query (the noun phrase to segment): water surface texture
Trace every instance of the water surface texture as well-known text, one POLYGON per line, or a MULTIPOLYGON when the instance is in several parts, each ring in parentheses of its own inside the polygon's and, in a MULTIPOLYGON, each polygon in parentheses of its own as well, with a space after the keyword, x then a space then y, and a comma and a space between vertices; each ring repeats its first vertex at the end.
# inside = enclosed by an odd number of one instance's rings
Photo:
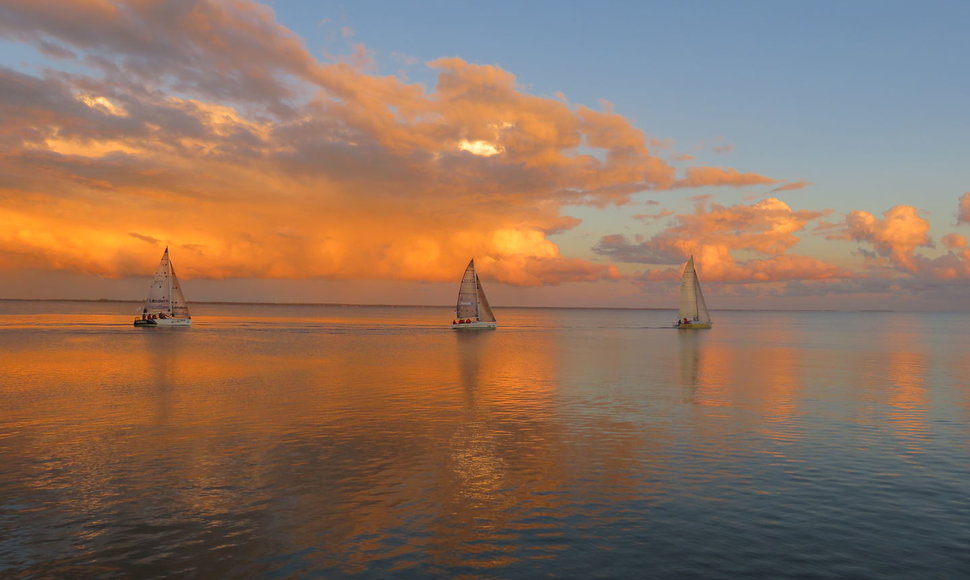
POLYGON ((187 329, 135 329, 135 303, 0 302, 0 576, 16 578, 81 577, 240 577, 699 578, 738 577, 861 578, 970 577, 970 314, 714 312, 714 330, 674 331, 672 311, 496 308, 498 331, 454 332, 448 308, 232 305, 193 304, 194 326, 187 329))

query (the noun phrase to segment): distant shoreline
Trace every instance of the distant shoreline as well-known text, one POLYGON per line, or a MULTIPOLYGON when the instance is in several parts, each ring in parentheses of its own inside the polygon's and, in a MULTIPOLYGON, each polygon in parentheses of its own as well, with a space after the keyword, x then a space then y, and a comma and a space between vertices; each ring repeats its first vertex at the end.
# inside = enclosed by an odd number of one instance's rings
MULTIPOLYGON (((325 303, 281 302, 219 301, 189 301, 189 304, 276 306, 310 306, 343 307, 420 308, 449 308, 453 305, 384 304, 325 303)), ((676 307, 665 308, 649 307, 593 306, 525 306, 507 305, 500 308, 571 310, 618 310, 641 311, 677 311, 676 307)), ((833 312, 884 313, 903 312, 889 309, 799 309, 771 308, 755 309, 719 308, 714 311, 729 312, 833 312)), ((142 304, 142 300, 104 299, 35 298, 0 298, 0 302, 54 302, 142 304)))

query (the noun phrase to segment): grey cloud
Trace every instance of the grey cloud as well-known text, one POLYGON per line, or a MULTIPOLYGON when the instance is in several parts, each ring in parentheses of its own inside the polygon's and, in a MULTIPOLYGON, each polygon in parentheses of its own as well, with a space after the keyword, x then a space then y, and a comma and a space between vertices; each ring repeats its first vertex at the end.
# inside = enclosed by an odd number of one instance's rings
POLYGON ((628 263, 658 264, 671 265, 679 264, 684 261, 681 255, 672 253, 658 247, 654 247, 650 241, 639 243, 631 243, 624 235, 616 234, 602 237, 598 243, 592 248, 592 252, 619 262, 628 263))

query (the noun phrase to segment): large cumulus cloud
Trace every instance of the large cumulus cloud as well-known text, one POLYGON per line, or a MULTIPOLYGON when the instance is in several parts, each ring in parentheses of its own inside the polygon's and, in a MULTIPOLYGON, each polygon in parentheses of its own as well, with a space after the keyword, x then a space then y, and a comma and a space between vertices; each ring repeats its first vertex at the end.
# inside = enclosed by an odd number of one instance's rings
MULTIPOLYGON (((897 205, 884 212, 881 218, 864 211, 852 211, 846 217, 843 226, 828 237, 861 242, 873 250, 861 250, 868 260, 870 268, 884 276, 909 276, 921 281, 960 280, 970 279, 970 254, 965 237, 955 233, 944 234, 941 239, 945 253, 931 257, 920 252, 920 248, 934 248, 936 244, 929 234, 930 223, 915 206, 897 205)), ((961 217, 969 196, 965 193, 959 200, 959 209, 961 217)))
POLYGON ((651 140, 621 115, 526 94, 509 71, 450 57, 427 63, 439 75, 433 88, 368 73, 346 61, 322 62, 308 52, 300 38, 277 22, 270 7, 246 0, 9 1, 0 6, 0 35, 32 45, 53 61, 41 74, 0 68, 0 268, 70 269, 105 276, 145 274, 163 245, 171 245, 184 277, 371 277, 410 280, 452 280, 471 255, 498 280, 524 286, 616 278, 619 273, 609 265, 563 256, 548 235, 575 227, 577 220, 562 215, 562 206, 624 204, 637 192, 685 187, 773 184, 778 180, 730 169, 692 167, 683 176, 647 147, 651 140))

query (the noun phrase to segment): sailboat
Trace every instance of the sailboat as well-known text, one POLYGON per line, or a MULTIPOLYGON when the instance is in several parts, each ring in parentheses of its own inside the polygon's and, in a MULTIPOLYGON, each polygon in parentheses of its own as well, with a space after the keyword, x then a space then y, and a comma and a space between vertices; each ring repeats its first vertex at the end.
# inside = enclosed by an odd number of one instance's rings
POLYGON ((134 326, 191 326, 191 317, 177 278, 169 257, 167 246, 157 269, 140 317, 134 320, 134 326))
POLYGON ((463 275, 460 286, 456 308, 456 319, 451 326, 454 330, 496 329, 497 324, 475 269, 474 258, 469 263, 463 275))
POLYGON ((681 329, 712 329, 712 323, 694 266, 693 256, 691 255, 684 268, 681 280, 679 317, 674 326, 681 329))

